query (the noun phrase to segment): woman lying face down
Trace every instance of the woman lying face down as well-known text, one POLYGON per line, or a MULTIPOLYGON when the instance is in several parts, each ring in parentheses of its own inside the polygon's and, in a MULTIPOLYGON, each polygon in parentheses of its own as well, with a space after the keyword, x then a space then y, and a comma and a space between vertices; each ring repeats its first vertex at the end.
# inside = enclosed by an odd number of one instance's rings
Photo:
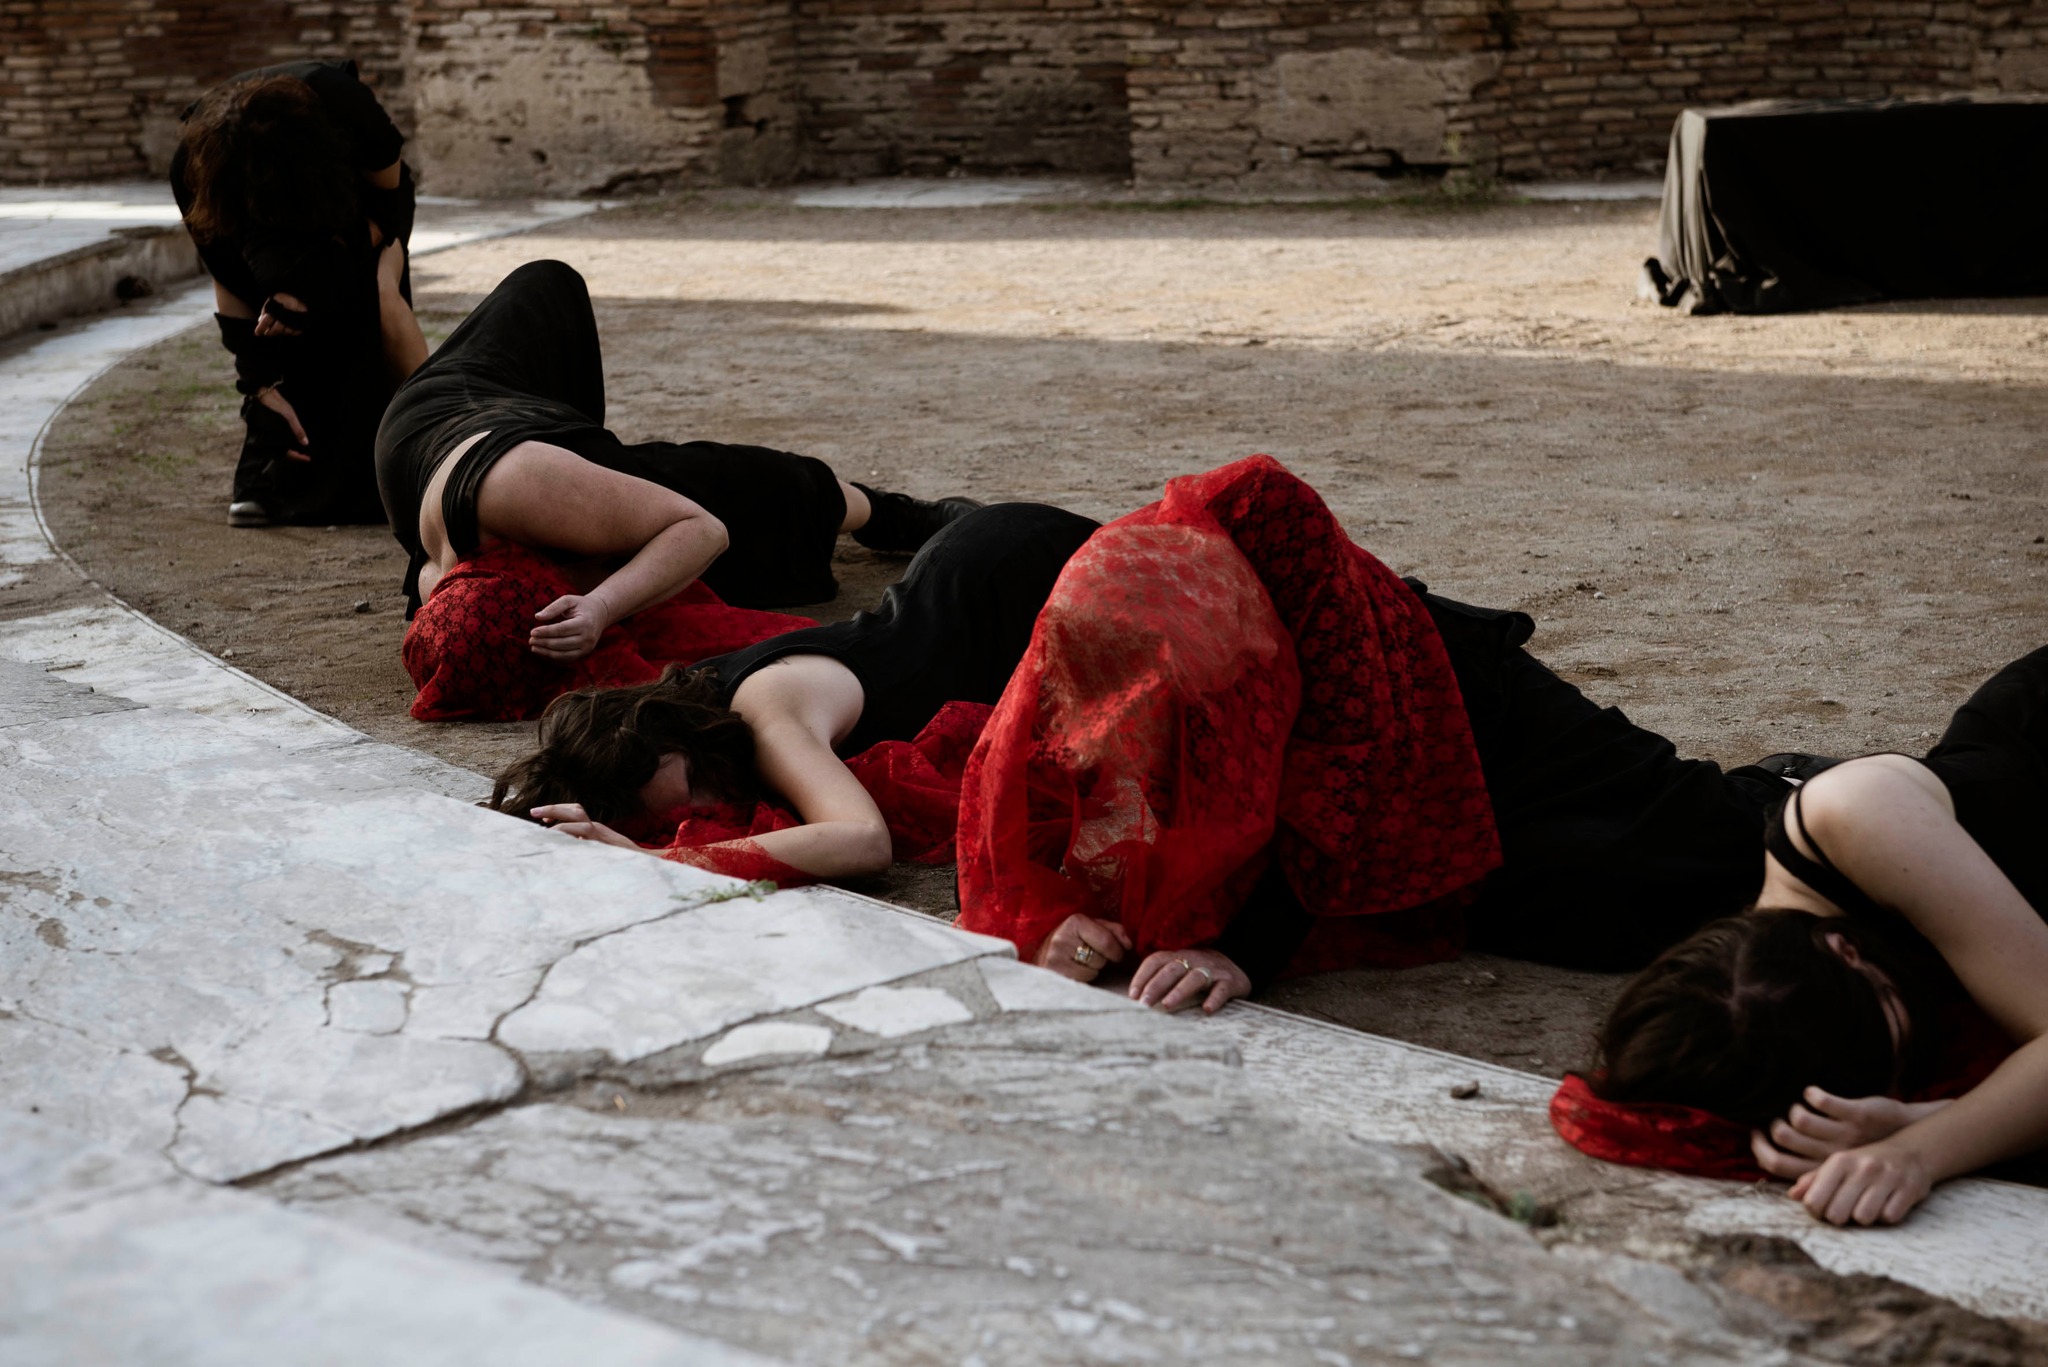
POLYGON ((542 723, 543 752, 506 774, 496 802, 585 838, 631 844, 615 827, 665 803, 773 799, 796 818, 668 856, 750 877, 840 877, 875 872, 905 847, 903 824, 873 778, 875 748, 911 741, 952 702, 993 704, 978 740, 957 736, 942 775, 917 789, 943 809, 944 859, 958 854, 962 928, 1009 938, 1022 957, 1084 982, 1129 969, 1132 996, 1164 1009, 1217 1008, 1281 973, 1437 961, 1472 945, 1582 966, 1638 966, 1700 924, 1755 897, 1765 797, 1587 699, 1520 649, 1533 627, 1526 615, 1473 608, 1423 593, 1350 542, 1315 492, 1268 458, 1255 458, 1169 484, 1167 497, 1106 528, 1041 505, 1000 505, 968 514, 938 534, 873 614, 764 641, 647 688, 562 699, 542 723), (1660 914, 1599 920, 1631 899, 1656 899, 1660 914))
POLYGON ((1755 1159, 1765 1172, 1794 1181, 1791 1193, 1815 1215, 1835 1223, 1897 1223, 1943 1179, 2048 1148, 2048 744, 2048 649, 2011 664, 1975 693, 1925 760, 1877 754, 1827 768, 1790 798, 1769 832, 1764 887, 1757 908, 1708 928, 1663 956, 1627 988, 1602 1032, 1594 1092, 1609 1102, 1689 1105, 1752 1126, 1755 1159), (1905 1101, 1955 1076, 1972 1007, 2017 1047, 1982 1081, 1953 1100, 1905 1101))

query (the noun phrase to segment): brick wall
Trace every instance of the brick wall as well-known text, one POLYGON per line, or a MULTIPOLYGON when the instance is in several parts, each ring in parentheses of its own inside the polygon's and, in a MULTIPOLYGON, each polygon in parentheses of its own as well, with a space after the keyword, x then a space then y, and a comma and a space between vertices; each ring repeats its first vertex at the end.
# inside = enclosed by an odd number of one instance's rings
POLYGON ((401 0, 208 0, 174 4, 153 0, 9 0, 0 6, 0 184, 160 175, 176 142, 176 113, 210 84, 241 69, 312 56, 355 56, 402 128, 410 113, 401 54, 401 0))
POLYGON ((1818 0, 1773 6, 1696 0, 1496 0, 1491 16, 1502 59, 1498 75, 1479 88, 1468 116, 1476 138, 1504 174, 1558 174, 1601 169, 1654 170, 1661 166, 1670 124, 1681 108, 1779 96, 1835 98, 1934 93, 2000 85, 1993 70, 1980 70, 1978 52, 1992 33, 1993 11, 2005 11, 2004 28, 2038 5, 1957 3, 1953 0, 1818 0))
POLYGON ((1125 173, 1147 183, 1355 187, 1397 170, 1462 168, 1518 176, 1654 170, 1680 107, 1782 95, 1851 96, 1987 89, 2048 92, 2048 3, 2043 0, 952 0, 657 0, 480 7, 476 0, 0 0, 0 183, 130 176, 159 172, 175 140, 175 111, 209 83, 243 68, 305 55, 354 55, 403 128, 423 186, 438 193, 567 195, 676 184, 763 183, 810 175, 1044 170, 1125 173))
POLYGON ((1128 169, 1130 132, 1125 85, 1128 40, 1145 29, 1130 18, 1124 0, 922 0, 804 0, 796 7, 804 170, 827 175, 1040 170, 1119 173, 1128 169))

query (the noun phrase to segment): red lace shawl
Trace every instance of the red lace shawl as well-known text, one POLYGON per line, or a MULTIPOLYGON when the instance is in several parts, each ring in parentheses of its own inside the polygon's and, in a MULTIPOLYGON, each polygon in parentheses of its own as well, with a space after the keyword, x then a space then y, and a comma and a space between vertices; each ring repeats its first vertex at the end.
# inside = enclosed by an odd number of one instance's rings
MULTIPOLYGON (((1596 1095, 1587 1079, 1573 1073, 1567 1076, 1548 1107, 1553 1127, 1569 1144, 1590 1156, 1610 1162, 1665 1169, 1697 1176, 1747 1181, 1765 1180, 1767 1176, 1754 1162, 1748 1126, 1704 1110, 1673 1104, 1633 1104, 1605 1101, 1596 1095)), ((1921 1101, 1961 1096, 1988 1076, 2013 1050, 2013 1042, 1982 1011, 1966 1000, 1942 1015, 1942 1055, 1934 1073, 1941 1080, 1908 1096, 1906 1100, 1921 1101)))
MULTIPOLYGON (((929 864, 952 863, 961 777, 967 759, 991 713, 986 705, 956 701, 945 705, 912 741, 883 741, 846 761, 848 768, 876 802, 891 833, 896 861, 929 864)), ((765 879, 787 887, 817 879, 773 857, 753 837, 802 824, 787 808, 765 801, 746 807, 691 808, 655 820, 674 827, 662 857, 750 880, 765 879)))
POLYGON ((1170 483, 1162 500, 1104 527, 1069 562, 1039 618, 1030 646, 966 768, 959 819, 961 927, 1010 939, 1027 959, 1058 923, 1076 911, 1122 922, 1142 952, 1212 942, 1236 912, 1271 851, 1306 908, 1320 919, 1406 915, 1361 933, 1326 936, 1308 952, 1327 961, 1333 943, 1356 961, 1409 962, 1456 953, 1461 931, 1456 898, 1500 862, 1497 835, 1461 696, 1440 638, 1420 599, 1377 559, 1351 544, 1315 490, 1263 455, 1170 483))
POLYGON ((551 699, 573 689, 651 682, 668 663, 694 663, 812 623, 803 617, 731 607, 699 582, 607 629, 594 653, 573 665, 562 665, 533 654, 526 644, 538 611, 557 598, 577 591, 557 565, 545 556, 509 541, 490 544, 443 576, 407 628, 402 657, 418 691, 410 713, 421 721, 506 721, 536 718, 551 699))

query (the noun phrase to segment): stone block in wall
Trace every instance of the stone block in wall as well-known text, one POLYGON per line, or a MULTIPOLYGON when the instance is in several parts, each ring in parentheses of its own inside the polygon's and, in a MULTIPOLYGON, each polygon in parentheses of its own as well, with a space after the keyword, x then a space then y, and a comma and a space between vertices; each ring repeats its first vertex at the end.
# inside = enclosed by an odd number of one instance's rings
POLYGON ((1451 112, 1471 98, 1476 87, 1500 68, 1498 54, 1479 54, 1436 60, 1403 56, 1375 49, 1355 48, 1321 52, 1288 52, 1276 58, 1261 82, 1251 123, 1266 144, 1289 149, 1299 158, 1332 160, 1384 153, 1403 165, 1447 165, 1468 161, 1468 150, 1452 146, 1448 135, 1451 112))
POLYGON ((716 100, 715 46, 707 34, 696 52, 702 67, 696 88, 679 69, 681 45, 672 36, 660 53, 644 31, 599 24, 526 23, 502 20, 469 26, 439 25, 410 54, 419 133, 413 148, 424 178, 437 193, 480 196, 589 194, 631 187, 716 179, 724 113, 716 100), (701 104, 677 103, 692 88, 704 91, 701 104))

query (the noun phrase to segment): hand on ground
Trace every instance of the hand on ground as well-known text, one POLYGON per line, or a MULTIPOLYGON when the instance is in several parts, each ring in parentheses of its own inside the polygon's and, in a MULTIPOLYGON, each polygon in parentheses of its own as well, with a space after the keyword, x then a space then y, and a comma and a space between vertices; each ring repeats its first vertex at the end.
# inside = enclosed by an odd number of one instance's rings
MULTIPOLYGON (((294 337, 302 335, 300 330, 281 321, 266 308, 259 314, 253 330, 257 337, 286 336, 294 337)), ((300 313, 307 311, 304 303, 291 295, 279 292, 271 297, 285 308, 300 313)))
POLYGON ((258 391, 258 402, 280 415, 286 422, 293 433, 299 449, 288 449, 286 453, 289 458, 303 462, 310 462, 312 457, 304 448, 311 445, 295 409, 283 395, 280 389, 274 385, 258 391))
POLYGON ((1788 1194, 1804 1204, 1811 1215, 1839 1226, 1853 1222, 1863 1225, 1898 1223, 1927 1196, 1933 1183, 1926 1162, 1912 1149, 1891 1140, 1835 1153, 1796 1181, 1788 1194))
POLYGON ((529 635, 529 647, 535 654, 562 663, 572 663, 592 654, 610 621, 601 600, 593 596, 567 595, 553 601, 535 615, 540 624, 529 635))
POLYGON ((636 850, 641 848, 636 842, 603 824, 590 820, 584 808, 580 804, 566 803, 542 806, 531 809, 530 815, 545 826, 578 839, 590 840, 636 850))
POLYGON ((1252 986, 1247 976, 1231 959, 1215 951, 1191 949, 1176 951, 1159 951, 1147 956, 1134 975, 1128 993, 1133 999, 1166 1012, 1175 1012, 1199 1003, 1205 1013, 1214 1013, 1229 1001, 1249 994, 1252 986))
POLYGON ((1108 965, 1119 962, 1132 947, 1132 942, 1121 925, 1077 913, 1070 916, 1045 939, 1036 957, 1038 965, 1082 982, 1092 982, 1108 965))
POLYGON ((1803 1104, 1795 1104, 1786 1117, 1773 1123, 1767 1135, 1752 1141, 1760 1166, 1773 1175, 1788 1178, 1801 1177, 1833 1154, 1876 1143, 1950 1104, 1946 1101, 1907 1103, 1889 1097, 1841 1098, 1816 1087, 1807 1088, 1803 1104))

